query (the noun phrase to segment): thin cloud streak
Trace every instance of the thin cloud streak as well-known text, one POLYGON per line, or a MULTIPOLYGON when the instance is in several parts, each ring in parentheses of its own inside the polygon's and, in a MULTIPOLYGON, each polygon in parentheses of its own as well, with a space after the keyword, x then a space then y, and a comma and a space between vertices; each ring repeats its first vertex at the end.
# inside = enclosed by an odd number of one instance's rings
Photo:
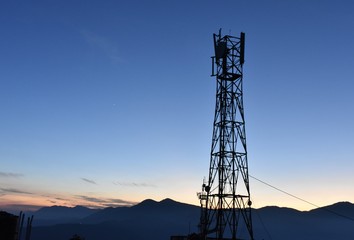
POLYGON ((0 177, 11 178, 16 178, 23 177, 24 175, 19 173, 5 172, 0 172, 0 177))
POLYGON ((82 178, 80 179, 86 182, 92 184, 96 184, 94 185, 98 184, 93 180, 85 178, 82 178))
POLYGON ((11 194, 15 193, 20 194, 28 194, 32 195, 33 193, 17 189, 13 188, 0 188, 1 193, 4 194, 11 194))
POLYGON ((121 57, 117 55, 117 46, 108 38, 99 35, 93 32, 86 30, 81 30, 81 34, 87 43, 99 49, 107 56, 113 61, 118 62, 116 61, 121 62, 123 61, 121 57))
POLYGON ((117 181, 112 183, 115 185, 116 185, 128 187, 156 187, 156 185, 151 184, 147 183, 143 183, 129 182, 119 182, 117 181))
POLYGON ((114 207, 131 206, 136 204, 136 202, 128 201, 128 200, 109 198, 101 198, 93 197, 82 195, 76 195, 74 196, 82 200, 89 202, 89 204, 83 204, 90 207, 104 207, 102 208, 109 207, 114 207))

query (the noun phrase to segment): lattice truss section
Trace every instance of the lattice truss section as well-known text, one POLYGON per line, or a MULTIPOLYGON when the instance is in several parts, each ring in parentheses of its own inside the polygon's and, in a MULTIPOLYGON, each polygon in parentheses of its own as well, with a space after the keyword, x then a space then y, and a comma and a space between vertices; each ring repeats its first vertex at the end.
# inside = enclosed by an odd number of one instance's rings
POLYGON ((242 68, 244 61, 244 42, 245 36, 242 32, 239 38, 227 35, 223 36, 214 34, 215 57, 212 57, 213 62, 212 75, 216 77, 217 84, 216 93, 216 102, 213 129, 209 174, 207 182, 203 183, 203 187, 202 191, 199 195, 202 207, 201 224, 201 234, 204 239, 210 238, 217 239, 253 239, 251 213, 251 209, 246 140, 244 111, 243 104, 243 79, 242 68))

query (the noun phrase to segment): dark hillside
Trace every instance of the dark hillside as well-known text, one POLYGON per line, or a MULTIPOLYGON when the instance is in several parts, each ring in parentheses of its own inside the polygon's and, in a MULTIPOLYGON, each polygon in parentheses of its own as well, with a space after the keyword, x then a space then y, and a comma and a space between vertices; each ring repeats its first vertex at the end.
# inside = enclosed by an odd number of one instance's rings
MULTIPOLYGON (((117 240, 121 239, 128 240, 150 239, 157 240, 166 240, 172 235, 185 235, 197 231, 197 226, 199 222, 200 212, 200 207, 177 202, 170 199, 166 199, 160 202, 150 200, 146 200, 137 205, 130 207, 107 208, 96 212, 89 216, 80 220, 81 224, 64 224, 51 226, 33 227, 32 240, 64 240, 69 239, 72 235, 77 234, 86 238, 86 240, 117 240)), ((289 208, 271 207, 266 207, 253 210, 253 226, 255 239, 274 240, 314 240, 333 239, 350 240, 354 239, 354 221, 341 215, 350 217, 354 210, 354 204, 342 202, 326 207, 326 212, 321 208, 303 212, 289 208), (337 215, 332 212, 338 213, 337 215)))

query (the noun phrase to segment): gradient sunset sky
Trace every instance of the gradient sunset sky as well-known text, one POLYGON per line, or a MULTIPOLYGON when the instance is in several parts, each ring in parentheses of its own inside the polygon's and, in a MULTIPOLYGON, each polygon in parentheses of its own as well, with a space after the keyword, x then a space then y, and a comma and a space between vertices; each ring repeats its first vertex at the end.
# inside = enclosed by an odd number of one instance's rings
MULTIPOLYGON (((46 0, 18 1, 0 2, 0 209, 23 209, 54 205, 117 206, 134 204, 148 198, 159 200, 167 198, 198 205, 196 192, 200 191, 203 178, 208 174, 212 130, 215 102, 215 79, 211 77, 212 35, 222 28, 224 34, 238 35, 242 31, 246 33, 246 46, 244 70, 244 100, 249 166, 250 174, 283 190, 321 206, 340 201, 354 201, 354 2, 349 0, 288 0, 284 1, 192 0, 149 0, 104 0, 46 0)), ((255 208, 269 205, 285 206, 305 210, 314 207, 251 179, 251 195, 255 208)))

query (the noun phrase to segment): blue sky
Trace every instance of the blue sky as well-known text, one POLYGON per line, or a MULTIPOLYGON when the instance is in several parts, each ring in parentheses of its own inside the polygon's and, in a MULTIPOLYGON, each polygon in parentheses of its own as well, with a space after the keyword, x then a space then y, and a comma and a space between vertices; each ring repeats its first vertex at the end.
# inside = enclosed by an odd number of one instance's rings
MULTIPOLYGON (((203 177, 208 174, 209 158, 215 99, 215 80, 210 76, 213 51, 212 34, 222 28, 224 33, 238 35, 241 30, 246 33, 246 61, 244 67, 244 101, 250 174, 293 194, 319 205, 325 205, 340 201, 354 201, 353 181, 354 153, 354 97, 353 93, 354 59, 354 4, 350 1, 252 1, 132 1, 54 1, 4 1, 0 3, 0 120, 0 205, 63 205, 114 206, 139 202, 147 198, 159 200, 169 197, 179 201, 198 204, 196 193, 200 190, 203 177)), ((253 180, 250 185, 255 206, 275 205, 306 209, 313 208, 253 180)))

